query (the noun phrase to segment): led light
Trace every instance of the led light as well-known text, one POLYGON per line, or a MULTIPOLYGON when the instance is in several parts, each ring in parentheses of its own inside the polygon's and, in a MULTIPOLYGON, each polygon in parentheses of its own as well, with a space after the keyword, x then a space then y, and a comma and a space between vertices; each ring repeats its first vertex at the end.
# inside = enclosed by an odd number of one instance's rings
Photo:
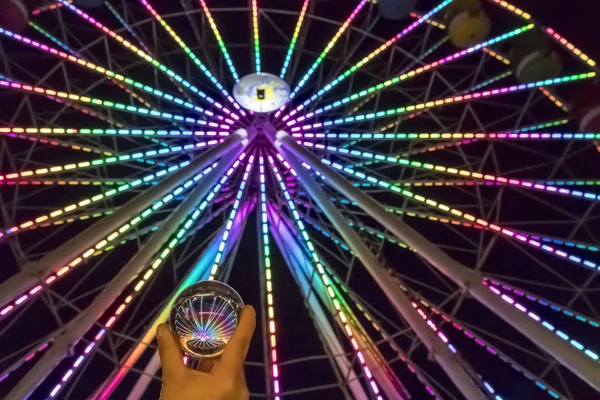
POLYGON ((206 4, 206 0, 199 0, 211 28, 216 38, 222 53, 234 79, 237 81, 239 80, 239 76, 235 68, 227 49, 214 20, 211 13, 206 4))
MULTIPOLYGON (((380 111, 374 113, 358 115, 314 124, 293 127, 291 132, 296 132, 302 130, 311 130, 316 128, 336 126, 355 122, 371 120, 396 115, 405 114, 416 110, 425 108, 429 109, 443 105, 468 101, 481 98, 486 98, 508 93, 513 93, 542 86, 547 86, 561 84, 567 82, 594 78, 596 75, 595 71, 586 73, 578 74, 540 81, 506 87, 491 91, 477 92, 471 94, 449 97, 435 102, 434 106, 428 106, 424 103, 380 111)), ((297 121, 294 120, 286 122, 288 126, 296 125, 297 121)))
MULTIPOLYGON (((305 108, 309 104, 330 90, 344 80, 350 75, 359 69, 387 49, 393 45, 399 40, 417 27, 427 19, 448 5, 453 0, 445 0, 424 16, 413 23, 368 55, 360 61, 324 87, 283 118, 284 121, 293 116, 299 111, 305 108)), ((298 91, 304 84, 308 78, 305 76, 289 98, 294 98, 298 91)), ((361 2, 351 17, 352 19, 363 4, 361 2)), ((322 53, 323 59, 326 54, 322 53)), ((329 51, 327 47, 325 51, 329 51)), ((314 72, 309 70, 310 73, 314 72)))
POLYGON ((280 74, 280 78, 284 79, 289 66, 291 61, 292 55, 294 51, 297 40, 299 36, 301 27, 303 23, 310 0, 304 0, 303 6, 299 16, 298 21, 296 25, 289 48, 287 52, 282 70, 280 74))

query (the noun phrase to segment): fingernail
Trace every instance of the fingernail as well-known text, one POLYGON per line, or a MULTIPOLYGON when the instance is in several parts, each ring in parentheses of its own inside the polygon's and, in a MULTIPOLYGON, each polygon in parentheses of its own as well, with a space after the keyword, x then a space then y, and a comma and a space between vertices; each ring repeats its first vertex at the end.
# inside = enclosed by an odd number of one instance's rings
POLYGON ((157 329, 156 336, 158 341, 159 340, 160 340, 163 334, 164 326, 165 325, 159 325, 157 329))

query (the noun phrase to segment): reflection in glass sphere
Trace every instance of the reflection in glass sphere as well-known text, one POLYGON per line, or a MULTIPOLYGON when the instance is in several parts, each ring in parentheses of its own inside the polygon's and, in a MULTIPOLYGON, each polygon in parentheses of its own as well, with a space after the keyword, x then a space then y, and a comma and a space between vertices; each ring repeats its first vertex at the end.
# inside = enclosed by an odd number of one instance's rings
POLYGON ((179 294, 172 306, 169 319, 170 326, 178 334, 181 348, 191 357, 202 358, 210 358, 219 356, 235 330, 237 326, 240 312, 244 306, 243 300, 235 290, 226 284, 216 281, 207 281, 193 284, 179 294))

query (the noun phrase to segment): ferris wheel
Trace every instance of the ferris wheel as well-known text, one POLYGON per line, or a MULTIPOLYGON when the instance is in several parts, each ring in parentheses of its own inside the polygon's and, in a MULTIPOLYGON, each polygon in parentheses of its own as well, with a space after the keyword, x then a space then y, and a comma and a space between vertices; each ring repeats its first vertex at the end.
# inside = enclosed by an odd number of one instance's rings
POLYGON ((219 280, 238 288, 245 302, 255 305, 259 324, 245 367, 252 398, 413 399, 591 399, 600 393, 600 310, 599 203, 600 99, 596 63, 577 43, 505 0, 353 0, 349 1, 295 0, 70 1, 0 0, 0 196, 0 392, 4 398, 127 399, 157 398, 160 385, 160 364, 153 336, 179 293, 196 281, 219 280))

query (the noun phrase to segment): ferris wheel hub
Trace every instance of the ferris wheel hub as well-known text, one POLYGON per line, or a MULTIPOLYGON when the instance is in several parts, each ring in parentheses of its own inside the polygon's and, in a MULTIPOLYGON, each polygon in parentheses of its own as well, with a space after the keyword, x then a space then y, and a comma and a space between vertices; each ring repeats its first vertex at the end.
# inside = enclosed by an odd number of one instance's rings
POLYGON ((233 91, 233 95, 236 101, 245 109, 258 113, 270 113, 277 110, 288 102, 291 91, 289 85, 282 79, 275 75, 264 73, 253 73, 242 78, 235 85, 233 91))

